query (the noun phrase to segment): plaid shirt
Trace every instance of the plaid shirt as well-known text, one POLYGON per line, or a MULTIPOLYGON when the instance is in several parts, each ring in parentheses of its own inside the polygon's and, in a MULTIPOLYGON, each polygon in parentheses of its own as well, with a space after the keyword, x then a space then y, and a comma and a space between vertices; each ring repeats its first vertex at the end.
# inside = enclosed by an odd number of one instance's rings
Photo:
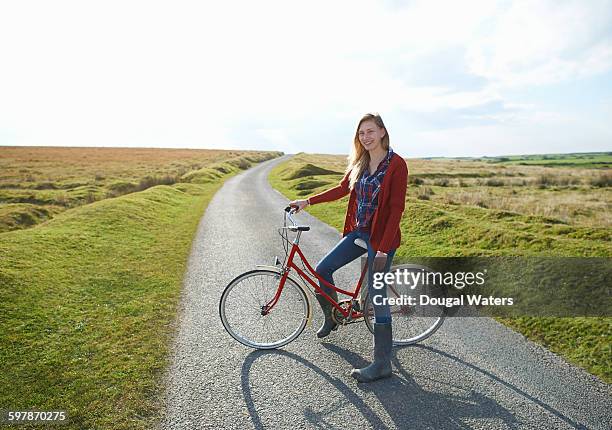
POLYGON ((366 167, 363 172, 361 178, 357 181, 355 189, 357 197, 357 204, 356 221, 357 229, 362 230, 369 230, 371 219, 378 206, 378 193, 385 174, 389 165, 393 152, 391 148, 389 148, 387 156, 383 159, 378 168, 373 175, 369 175, 369 169, 366 167))

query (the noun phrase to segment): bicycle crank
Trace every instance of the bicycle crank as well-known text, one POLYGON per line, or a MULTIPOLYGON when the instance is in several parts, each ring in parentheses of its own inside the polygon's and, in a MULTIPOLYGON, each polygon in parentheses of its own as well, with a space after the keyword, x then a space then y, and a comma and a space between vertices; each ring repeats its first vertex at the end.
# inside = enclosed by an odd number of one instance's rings
POLYGON ((353 304, 351 314, 347 317, 343 314, 335 307, 333 307, 332 318, 336 324, 342 325, 346 325, 354 323, 360 322, 362 318, 361 316, 355 318, 353 314, 354 312, 359 311, 359 306, 356 300, 354 304, 351 299, 339 300, 338 304, 344 311, 348 311, 349 308, 351 308, 351 304, 353 304))

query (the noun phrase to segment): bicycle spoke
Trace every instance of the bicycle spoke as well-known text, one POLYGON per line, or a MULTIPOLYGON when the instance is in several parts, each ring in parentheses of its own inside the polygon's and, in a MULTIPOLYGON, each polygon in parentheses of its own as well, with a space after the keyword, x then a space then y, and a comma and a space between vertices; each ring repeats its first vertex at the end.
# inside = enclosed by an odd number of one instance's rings
POLYGON ((223 293, 221 305, 221 315, 224 326, 229 333, 235 338, 246 345, 258 348, 269 348, 284 345, 299 335, 305 326, 308 315, 308 303, 304 291, 288 278, 282 292, 274 306, 268 314, 261 315, 262 306, 272 301, 279 287, 279 274, 268 271, 262 270, 247 273, 243 278, 238 278, 231 283, 223 293))

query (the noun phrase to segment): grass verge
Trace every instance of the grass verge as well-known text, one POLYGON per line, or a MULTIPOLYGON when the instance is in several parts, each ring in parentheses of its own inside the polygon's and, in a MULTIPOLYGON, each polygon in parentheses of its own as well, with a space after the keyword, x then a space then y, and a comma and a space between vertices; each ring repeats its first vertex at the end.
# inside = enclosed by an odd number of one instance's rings
POLYGON ((151 429, 159 418, 162 376, 168 362, 172 331, 190 247, 199 221, 210 199, 226 179, 244 167, 230 164, 212 179, 152 187, 143 191, 104 200, 68 210, 35 227, 2 233, 0 246, 0 409, 19 410, 67 410, 70 423, 55 428, 151 429))

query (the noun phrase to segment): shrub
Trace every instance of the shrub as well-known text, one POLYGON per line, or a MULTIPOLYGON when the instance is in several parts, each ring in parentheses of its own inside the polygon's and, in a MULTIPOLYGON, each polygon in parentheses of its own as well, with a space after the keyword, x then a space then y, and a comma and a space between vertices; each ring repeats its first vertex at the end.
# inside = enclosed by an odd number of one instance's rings
POLYGON ((421 187, 423 188, 419 188, 417 195, 417 199, 426 200, 430 200, 430 196, 434 194, 433 190, 429 187, 421 187))
POLYGON ((424 184, 424 180, 419 177, 414 176, 410 176, 409 179, 409 184, 421 185, 424 184))
POLYGON ((132 192, 137 189, 137 184, 129 182, 123 181, 117 181, 108 185, 108 189, 110 190, 109 195, 114 196, 125 194, 132 192))
POLYGON ((162 177, 154 177, 148 176, 140 180, 139 184, 136 188, 137 191, 141 191, 157 185, 172 185, 180 181, 180 177, 166 175, 162 177))
POLYGON ((210 168, 203 168, 198 170, 187 173, 182 176, 180 182, 199 183, 208 183, 213 182, 223 175, 217 170, 210 168))
POLYGON ((589 182, 592 186, 599 187, 607 187, 611 186, 612 182, 612 175, 608 171, 597 176, 591 178, 589 182))
POLYGON ((33 187, 33 188, 39 190, 52 189, 56 189, 58 188, 57 184, 50 182, 42 182, 33 187))
POLYGON ((231 172, 231 170, 229 167, 221 165, 218 165, 211 168, 215 169, 223 174, 226 174, 231 172))
POLYGON ((579 177, 568 175, 562 175, 543 174, 535 179, 535 185, 539 186, 539 188, 545 188, 549 186, 567 186, 571 184, 576 185, 582 183, 579 177))
MULTIPOLYGON (((145 190, 151 187, 159 185, 172 185, 180 181, 180 176, 174 176, 166 175, 160 177, 148 176, 140 180, 138 184, 124 181, 116 181, 108 185, 109 192, 107 194, 108 197, 116 197, 122 195, 145 190)), ((97 196, 87 194, 85 200, 89 203, 97 200, 97 196)))
POLYGON ((489 186, 496 187, 505 185, 505 183, 503 180, 496 178, 489 178, 488 180, 487 178, 486 185, 489 186))
POLYGON ((96 201, 97 199, 95 192, 89 191, 86 196, 85 199, 86 203, 92 203, 96 201))
POLYGON ((238 158, 232 159, 227 161, 227 163, 242 170, 244 170, 248 169, 251 165, 251 163, 247 160, 244 158, 240 157, 238 158))
POLYGON ((548 174, 545 174, 538 176, 535 181, 535 184, 539 186, 541 188, 545 188, 545 187, 553 184, 554 182, 554 178, 552 175, 548 174))
POLYGON ((322 168, 309 163, 307 163, 301 167, 291 173, 286 179, 296 179, 308 176, 325 175, 340 175, 343 173, 322 168))

